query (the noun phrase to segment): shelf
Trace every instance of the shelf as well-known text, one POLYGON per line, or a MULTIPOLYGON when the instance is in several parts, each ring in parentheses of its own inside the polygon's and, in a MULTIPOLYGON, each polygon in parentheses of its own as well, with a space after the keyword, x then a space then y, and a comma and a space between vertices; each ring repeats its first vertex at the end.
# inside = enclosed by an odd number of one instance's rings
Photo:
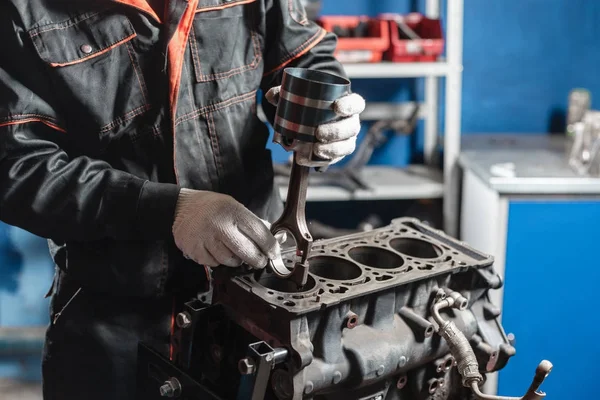
POLYGON ((446 76, 450 70, 449 65, 445 62, 422 62, 404 63, 382 62, 380 63, 350 63, 344 64, 344 68, 349 78, 391 78, 414 77, 439 76, 446 76))
POLYGON ((396 103, 368 102, 364 111, 360 115, 361 121, 375 121, 386 120, 405 119, 409 119, 414 110, 414 106, 417 105, 420 107, 418 116, 421 120, 427 117, 426 105, 423 103, 408 102, 396 103))
MULTIPOLYGON (((438 170, 421 165, 412 165, 405 168, 398 168, 379 166, 366 166, 362 172, 363 180, 372 186, 373 190, 359 190, 353 193, 339 187, 331 186, 321 186, 313 185, 309 186, 307 194, 307 201, 337 201, 360 200, 392 200, 441 198, 443 194, 442 174, 438 170)), ((282 198, 286 199, 287 189, 287 178, 277 177, 275 182, 279 185, 282 198)))

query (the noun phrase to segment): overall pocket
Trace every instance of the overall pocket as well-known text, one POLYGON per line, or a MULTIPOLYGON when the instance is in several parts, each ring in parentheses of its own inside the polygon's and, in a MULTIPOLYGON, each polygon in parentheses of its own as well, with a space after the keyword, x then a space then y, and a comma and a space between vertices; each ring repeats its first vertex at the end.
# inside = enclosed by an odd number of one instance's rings
POLYGON ((258 3, 254 0, 235 0, 231 1, 217 0, 200 0, 194 21, 193 29, 190 35, 190 46, 193 62, 196 82, 207 82, 230 78, 237 75, 256 70, 262 59, 261 39, 258 33, 258 20, 256 7, 258 3))
POLYGON ((39 57, 48 65, 51 80, 56 89, 56 96, 65 115, 68 130, 97 133, 101 136, 114 130, 127 121, 145 112, 150 108, 146 86, 137 59, 133 44, 137 34, 128 18, 112 9, 90 12, 73 18, 67 21, 40 26, 28 32, 39 57))

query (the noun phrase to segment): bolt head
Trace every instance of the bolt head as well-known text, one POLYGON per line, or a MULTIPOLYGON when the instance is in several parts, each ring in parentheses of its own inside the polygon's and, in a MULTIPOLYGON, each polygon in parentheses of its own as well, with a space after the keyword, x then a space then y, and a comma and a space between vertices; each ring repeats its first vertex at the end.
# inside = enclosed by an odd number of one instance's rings
POLYGON ((384 372, 385 368, 384 365, 380 365, 377 370, 376 372, 377 376, 381 376, 384 372))
POLYGON ((173 397, 174 393, 174 390, 170 383, 164 383, 160 388, 160 393, 161 397, 173 397))
POLYGON ((182 328, 186 328, 190 326, 192 321, 191 320, 191 316, 186 312, 182 312, 177 314, 176 319, 176 323, 178 327, 182 328))
POLYGON ((238 363, 238 367, 239 371, 242 375, 246 375, 253 374, 255 371, 256 367, 254 361, 250 358, 242 358, 238 363))
POLYGON ((173 398, 178 397, 181 393, 181 385, 179 381, 175 378, 170 378, 169 380, 165 381, 163 385, 159 389, 161 397, 173 398))
POLYGON ((436 293, 436 301, 442 300, 446 298, 446 294, 444 290, 440 288, 436 293))
POLYGON ((509 333, 507 336, 508 341, 511 346, 514 346, 516 339, 514 333, 509 333))

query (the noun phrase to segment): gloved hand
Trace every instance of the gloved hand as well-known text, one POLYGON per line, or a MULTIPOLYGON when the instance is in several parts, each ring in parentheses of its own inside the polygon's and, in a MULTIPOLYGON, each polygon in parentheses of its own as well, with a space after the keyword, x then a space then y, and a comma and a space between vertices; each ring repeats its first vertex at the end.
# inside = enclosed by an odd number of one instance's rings
POLYGON ((244 262, 255 268, 264 268, 269 260, 280 257, 280 246, 263 221, 245 207, 230 196, 214 192, 182 189, 178 199, 173 227, 173 233, 176 244, 185 256, 200 264, 212 267, 223 265, 233 267, 239 266, 244 262))
MULTIPOLYGON (((313 147, 313 151, 317 156, 326 160, 331 160, 331 164, 338 162, 344 157, 352 153, 355 149, 357 136, 360 130, 360 125, 359 114, 365 109, 365 101, 360 95, 353 93, 344 96, 336 100, 333 104, 334 112, 341 118, 336 121, 324 124, 318 127, 315 133, 316 138, 318 141, 313 147)), ((279 99, 279 93, 282 86, 277 86, 270 89, 266 94, 267 100, 272 104, 277 106, 279 99)))

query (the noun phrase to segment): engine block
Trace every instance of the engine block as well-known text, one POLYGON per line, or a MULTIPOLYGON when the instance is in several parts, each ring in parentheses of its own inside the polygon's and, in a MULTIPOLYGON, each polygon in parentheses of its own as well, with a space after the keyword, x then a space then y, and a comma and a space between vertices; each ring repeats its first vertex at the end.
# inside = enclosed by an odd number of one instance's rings
MULTIPOLYGON (((232 347, 233 341, 239 350, 256 338, 275 348, 286 348, 289 356, 271 370, 267 397, 282 399, 370 399, 374 400, 467 399, 472 393, 461 384, 455 361, 445 340, 435 333, 437 326, 429 308, 441 289, 458 293, 466 299, 466 308, 442 310, 442 315, 465 335, 473 349, 482 374, 502 369, 515 352, 497 319, 500 311, 489 302, 488 290, 501 288, 502 281, 493 268, 493 258, 410 217, 392 220, 391 225, 368 232, 314 242, 309 260, 309 281, 301 290, 289 281, 280 279, 267 271, 256 273, 249 271, 233 275, 226 269, 215 269, 212 303, 222 306, 231 324, 225 329, 222 322, 212 324, 202 340, 212 357, 204 357, 203 368, 216 387, 235 386, 226 370, 231 371, 238 358, 233 353, 214 358, 214 348, 232 347)), ((283 253, 284 261, 291 266, 296 262, 294 250, 283 253)))

